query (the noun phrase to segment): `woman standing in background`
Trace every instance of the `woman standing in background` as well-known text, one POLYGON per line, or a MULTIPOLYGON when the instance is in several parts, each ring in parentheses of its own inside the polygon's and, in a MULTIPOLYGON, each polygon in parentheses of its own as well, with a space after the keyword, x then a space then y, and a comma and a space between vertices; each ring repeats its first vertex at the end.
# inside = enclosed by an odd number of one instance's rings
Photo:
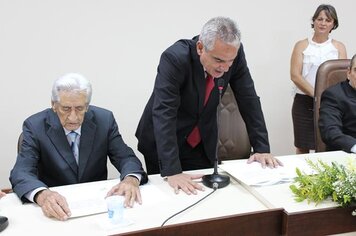
POLYGON ((347 58, 346 49, 343 43, 328 37, 331 32, 339 26, 337 14, 335 9, 332 5, 321 4, 316 10, 312 18, 312 22, 311 26, 314 30, 314 34, 309 38, 304 39, 297 42, 294 47, 291 58, 291 66, 290 70, 291 78, 296 87, 296 93, 293 104, 292 111, 294 134, 294 142, 297 154, 308 153, 315 148, 313 114, 313 102, 315 81, 317 70, 320 64, 331 59, 343 59, 347 58))

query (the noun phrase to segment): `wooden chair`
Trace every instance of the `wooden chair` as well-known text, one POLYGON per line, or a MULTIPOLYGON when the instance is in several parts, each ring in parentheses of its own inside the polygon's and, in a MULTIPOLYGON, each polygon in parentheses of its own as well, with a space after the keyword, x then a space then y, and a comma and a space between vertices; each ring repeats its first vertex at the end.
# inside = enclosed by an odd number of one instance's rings
POLYGON ((315 152, 321 152, 326 151, 326 144, 322 141, 318 124, 319 118, 320 101, 321 95, 325 89, 342 81, 346 80, 347 76, 346 73, 350 64, 350 59, 338 59, 336 60, 329 60, 325 62, 320 65, 317 72, 316 79, 314 94, 314 122, 315 144, 315 152))
MULTIPOLYGON (((18 138, 17 147, 17 152, 18 154, 21 150, 21 146, 23 141, 23 133, 21 132, 18 138)), ((2 191, 8 194, 8 193, 12 193, 13 191, 13 190, 9 188, 4 188, 6 189, 1 189, 1 191, 2 191)))

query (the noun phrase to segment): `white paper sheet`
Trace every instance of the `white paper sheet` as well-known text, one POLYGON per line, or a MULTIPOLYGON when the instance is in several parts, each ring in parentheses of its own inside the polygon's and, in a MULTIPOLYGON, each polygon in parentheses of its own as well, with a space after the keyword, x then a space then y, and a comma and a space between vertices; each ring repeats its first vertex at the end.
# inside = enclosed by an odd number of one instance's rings
POLYGON ((293 181, 294 177, 296 177, 296 170, 297 166, 303 172, 311 174, 313 172, 308 165, 305 160, 295 158, 287 157, 288 156, 278 158, 284 165, 277 168, 262 168, 260 163, 254 162, 248 165, 246 160, 239 160, 225 161, 219 167, 237 179, 248 185, 257 187, 260 186, 265 186, 284 183, 293 181))
MULTIPOLYGON (((109 181, 104 181, 82 184, 72 185, 68 187, 66 186, 52 188, 52 190, 56 191, 65 197, 72 213, 71 218, 107 212, 107 208, 105 198, 108 191, 115 185, 120 182, 117 180, 107 180, 109 181)), ((147 185, 140 186, 140 190, 143 203, 144 207, 150 204, 155 204, 159 201, 163 201, 166 196, 155 186, 150 184, 145 184, 147 185), (157 196, 161 196, 158 199, 157 196)), ((137 202, 134 207, 141 207, 137 202)))

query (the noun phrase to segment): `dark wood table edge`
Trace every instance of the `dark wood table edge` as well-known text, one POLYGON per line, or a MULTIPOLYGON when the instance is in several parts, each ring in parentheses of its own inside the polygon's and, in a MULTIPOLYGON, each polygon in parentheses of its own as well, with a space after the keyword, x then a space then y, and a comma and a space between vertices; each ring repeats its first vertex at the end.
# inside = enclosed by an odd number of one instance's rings
POLYGON ((283 217, 283 225, 282 234, 290 236, 299 235, 308 236, 327 235, 344 233, 356 231, 356 217, 351 214, 355 210, 356 206, 345 207, 334 207, 321 209, 317 209, 305 211, 290 213, 284 210, 283 217))
POLYGON ((232 236, 241 235, 281 235, 282 225, 283 211, 282 207, 277 209, 273 209, 232 215, 207 219, 169 225, 161 227, 157 227, 136 231, 118 234, 114 235, 129 236, 158 236, 185 235, 183 236, 216 235, 232 236))

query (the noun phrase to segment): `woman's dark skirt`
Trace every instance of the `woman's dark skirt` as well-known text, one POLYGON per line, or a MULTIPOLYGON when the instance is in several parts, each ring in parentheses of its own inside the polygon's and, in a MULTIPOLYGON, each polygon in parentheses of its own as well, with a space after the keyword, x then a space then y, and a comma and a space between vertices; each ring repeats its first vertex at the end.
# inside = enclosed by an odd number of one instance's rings
POLYGON ((292 108, 292 113, 294 133, 294 144, 297 148, 313 150, 315 149, 314 128, 314 123, 313 116, 314 118, 313 109, 313 98, 307 95, 296 94, 294 100, 292 108))

